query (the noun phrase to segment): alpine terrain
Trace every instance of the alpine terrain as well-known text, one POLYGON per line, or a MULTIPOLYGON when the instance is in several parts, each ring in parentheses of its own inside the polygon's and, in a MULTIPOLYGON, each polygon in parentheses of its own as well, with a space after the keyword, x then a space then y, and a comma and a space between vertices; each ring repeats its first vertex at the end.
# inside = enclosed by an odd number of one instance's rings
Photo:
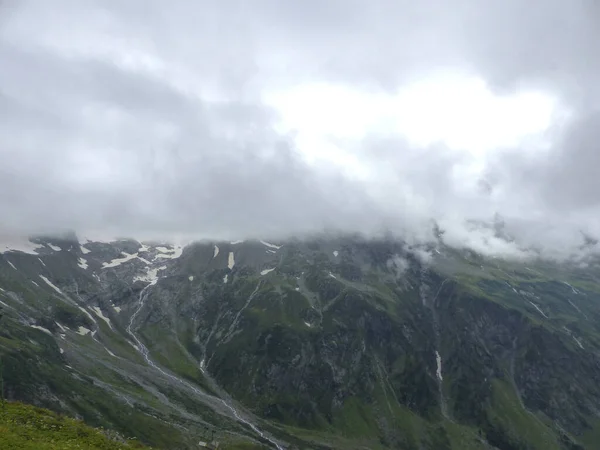
POLYGON ((137 439, 157 449, 193 449, 218 441, 219 448, 465 450, 567 450, 600 448, 600 261, 553 262, 542 259, 510 261, 448 247, 442 242, 416 248, 398 240, 326 235, 303 240, 271 241, 199 242, 183 246, 125 239, 104 243, 77 238, 74 234, 2 243, 0 250, 0 355, 4 399, 34 404, 137 439))

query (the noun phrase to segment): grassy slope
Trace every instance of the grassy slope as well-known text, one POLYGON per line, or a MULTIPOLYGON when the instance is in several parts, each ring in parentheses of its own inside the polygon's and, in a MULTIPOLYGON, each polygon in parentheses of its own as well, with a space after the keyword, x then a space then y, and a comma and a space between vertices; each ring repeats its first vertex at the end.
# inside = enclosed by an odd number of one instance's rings
POLYGON ((79 421, 61 416, 44 409, 18 403, 7 402, 0 410, 0 448, 4 449, 59 450, 68 449, 111 450, 138 449, 147 448, 135 440, 109 439, 109 434, 103 430, 92 428, 79 421))

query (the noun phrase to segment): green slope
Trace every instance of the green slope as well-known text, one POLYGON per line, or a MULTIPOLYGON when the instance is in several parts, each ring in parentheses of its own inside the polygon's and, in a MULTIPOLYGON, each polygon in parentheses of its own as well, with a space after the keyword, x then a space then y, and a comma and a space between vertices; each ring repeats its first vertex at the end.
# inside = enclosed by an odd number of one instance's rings
POLYGON ((7 402, 0 409, 0 449, 23 450, 65 450, 76 449, 99 450, 119 450, 148 448, 133 439, 126 439, 113 432, 105 430, 92 428, 79 421, 59 415, 48 410, 20 403, 7 402))

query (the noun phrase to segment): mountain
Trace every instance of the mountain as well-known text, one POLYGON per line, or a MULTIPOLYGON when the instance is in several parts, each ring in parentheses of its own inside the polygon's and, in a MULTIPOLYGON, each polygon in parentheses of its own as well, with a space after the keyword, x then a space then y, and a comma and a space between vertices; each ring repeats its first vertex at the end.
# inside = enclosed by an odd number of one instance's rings
POLYGON ((368 240, 357 236, 328 236, 274 243, 262 241, 199 242, 184 246, 129 240, 94 242, 67 236, 7 243, 0 247, 0 350, 5 396, 79 417, 91 425, 109 428, 158 448, 191 449, 213 437, 225 448, 466 450, 471 449, 600 449, 600 266, 598 262, 506 261, 442 245, 411 247, 395 239, 368 240))

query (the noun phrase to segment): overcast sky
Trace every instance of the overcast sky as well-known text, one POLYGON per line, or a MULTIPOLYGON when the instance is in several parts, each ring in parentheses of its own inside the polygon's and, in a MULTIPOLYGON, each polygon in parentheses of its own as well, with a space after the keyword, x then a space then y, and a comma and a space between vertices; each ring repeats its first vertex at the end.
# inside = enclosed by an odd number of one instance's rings
POLYGON ((600 6, 593 0, 418 1, 390 0, 219 1, 149 0, 0 0, 0 208, 4 232, 33 232, 64 229, 132 235, 213 237, 217 238, 274 237, 330 229, 376 233, 386 229, 411 238, 427 239, 432 218, 442 225, 449 243, 495 252, 512 252, 515 245, 496 240, 487 229, 473 226, 471 220, 488 221, 499 213, 520 246, 539 245, 558 252, 581 245, 581 231, 600 237, 600 109, 600 6))

